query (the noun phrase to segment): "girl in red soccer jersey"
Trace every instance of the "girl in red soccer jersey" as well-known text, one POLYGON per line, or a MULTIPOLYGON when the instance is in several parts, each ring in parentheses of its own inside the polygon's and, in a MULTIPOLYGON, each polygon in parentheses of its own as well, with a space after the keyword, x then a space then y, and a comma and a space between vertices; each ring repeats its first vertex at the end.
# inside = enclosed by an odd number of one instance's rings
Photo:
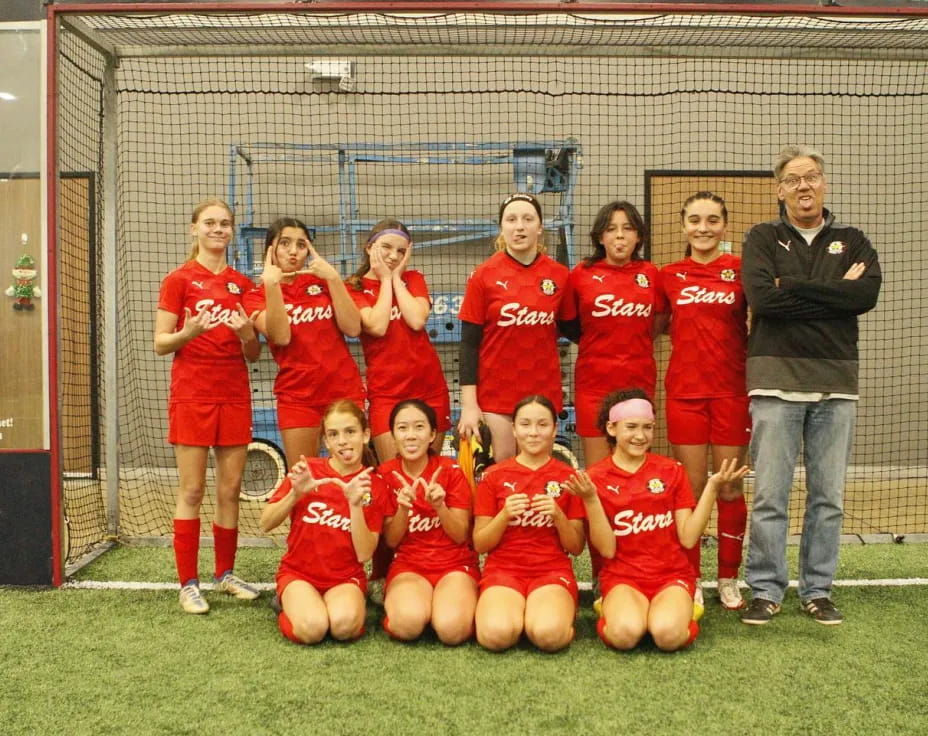
POLYGON ((605 644, 623 650, 634 648, 646 633, 650 633, 656 645, 664 651, 673 651, 690 645, 700 630, 693 616, 696 577, 684 550, 698 544, 720 488, 743 477, 749 470, 732 459, 725 460, 706 484, 702 498, 695 504, 687 475, 678 462, 649 452, 654 430, 654 408, 641 389, 613 392, 604 399, 598 421, 613 453, 567 484, 567 489, 583 499, 588 521, 592 554, 598 558, 599 582, 603 596, 602 613, 597 629, 605 644))
POLYGON ((468 281, 459 315, 462 322, 462 339, 460 353, 461 413, 458 429, 461 435, 468 438, 477 433, 481 418, 490 429, 494 457, 498 461, 512 457, 517 452, 512 430, 511 408, 521 395, 536 394, 550 397, 558 413, 562 407, 562 381, 557 343, 558 327, 564 308, 563 297, 569 275, 566 268, 544 254, 542 209, 536 197, 518 192, 504 199, 499 209, 500 234, 496 240, 497 253, 475 269, 468 281))
POLYGON ((314 250, 308 229, 299 219, 286 217, 275 220, 267 230, 264 267, 259 288, 246 295, 245 305, 248 312, 256 312, 255 326, 266 337, 279 369, 274 388, 277 399, 278 422, 288 462, 291 466, 301 456, 318 456, 321 414, 330 403, 343 397, 364 405, 364 391, 359 370, 349 351, 344 335, 355 337, 360 334, 360 315, 337 271, 314 250))
MULTIPOLYGON (((740 258, 720 252, 720 242, 726 234, 727 212, 723 199, 709 192, 700 192, 687 199, 680 214, 688 243, 686 258, 661 269, 660 283, 670 310, 670 334, 672 351, 665 380, 667 427, 674 457, 683 464, 696 497, 700 498, 708 476, 707 455, 711 444, 712 467, 718 470, 726 459, 741 465, 745 460, 751 425, 746 392, 745 369, 747 342, 746 303, 742 288, 740 258)), ((747 512, 740 479, 720 488, 718 499, 718 592, 723 607, 736 610, 744 605, 737 582, 746 524, 747 512)), ((697 578, 700 574, 700 547, 696 544, 689 553, 697 578)), ((702 590, 697 588, 697 602, 701 604, 702 590)))
POLYGON ((556 425, 555 407, 546 397, 527 396, 517 403, 513 414, 517 456, 490 466, 478 486, 474 508, 475 522, 473 535, 474 547, 478 553, 487 553, 475 618, 477 639, 482 646, 493 651, 501 651, 514 645, 524 631, 534 645, 545 651, 557 651, 569 645, 573 638, 577 599, 577 587, 569 554, 578 555, 584 547, 583 508, 577 498, 565 491, 565 484, 575 474, 571 467, 551 457, 556 425))
POLYGON ((432 448, 440 452, 445 432, 450 428, 450 406, 448 390, 439 358, 424 328, 431 308, 428 289, 422 273, 408 268, 412 250, 412 242, 407 228, 398 220, 386 219, 375 224, 368 237, 361 266, 348 280, 351 296, 359 307, 363 329, 361 340, 365 358, 370 420, 376 453, 382 462, 393 458, 397 451, 388 421, 391 410, 401 399, 420 398, 434 409, 439 422, 432 448))
POLYGON ((456 645, 471 637, 477 599, 478 561, 470 545, 471 489, 461 470, 451 459, 439 456, 432 451, 437 423, 434 409, 422 400, 412 399, 399 402, 390 413, 390 426, 400 456, 381 465, 377 471, 392 492, 386 495, 383 538, 396 552, 386 580, 384 629, 396 639, 415 640, 430 622, 439 640, 448 645, 456 645))
POLYGON ((609 454, 609 446, 595 425, 601 399, 611 390, 636 386, 653 393, 656 377, 653 343, 657 315, 664 311, 663 297, 657 287, 657 268, 649 262, 640 260, 640 253, 646 246, 648 234, 644 221, 634 206, 626 201, 616 201, 602 207, 596 217, 590 233, 594 252, 574 268, 570 275, 570 297, 567 306, 570 328, 566 331, 571 338, 579 341, 575 372, 575 403, 577 431, 582 441, 586 467, 591 466, 609 454))
POLYGON ((363 411, 351 400, 339 400, 326 409, 322 419, 323 437, 330 456, 326 458, 301 458, 268 501, 260 520, 261 529, 267 533, 289 518, 291 524, 286 547, 276 578, 277 591, 282 609, 278 616, 278 624, 283 635, 296 643, 311 644, 321 641, 328 632, 336 640, 352 640, 362 635, 364 627, 366 582, 363 565, 375 549, 381 528, 383 496, 387 492, 382 480, 366 466, 366 449, 370 434, 363 411))
POLYGON ((261 351, 252 320, 242 307, 242 295, 254 286, 250 280, 227 265, 226 250, 233 233, 233 213, 227 204, 217 199, 207 199, 194 208, 190 228, 193 241, 188 261, 166 276, 161 286, 154 330, 154 350, 159 356, 174 353, 169 401, 169 441, 174 447, 179 476, 179 488, 174 517, 174 550, 180 585, 180 605, 186 613, 206 614, 210 607, 199 591, 198 552, 200 533, 199 512, 205 490, 208 450, 214 446, 216 465, 216 510, 212 529, 215 548, 215 577, 218 590, 241 599, 254 600, 259 592, 233 574, 237 540, 240 487, 251 434, 250 388, 245 360, 256 361, 261 351))

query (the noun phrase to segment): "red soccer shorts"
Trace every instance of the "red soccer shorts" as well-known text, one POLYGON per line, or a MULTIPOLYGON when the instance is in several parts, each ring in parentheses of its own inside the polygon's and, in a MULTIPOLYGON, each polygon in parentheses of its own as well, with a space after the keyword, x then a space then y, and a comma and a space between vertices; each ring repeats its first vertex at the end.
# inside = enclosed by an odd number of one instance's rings
POLYGON ((685 589, 691 598, 695 595, 695 580, 691 578, 664 578, 653 580, 634 579, 611 574, 607 572, 600 572, 600 587, 604 600, 612 589, 619 585, 625 585, 632 588, 642 594, 650 601, 657 595, 667 588, 676 586, 685 589))
POLYGON ((321 424, 321 419, 325 409, 326 405, 312 405, 299 401, 294 401, 290 399, 278 398, 277 405, 277 423, 280 430, 304 428, 319 428, 321 424))
POLYGON ((702 445, 709 444, 725 446, 745 446, 749 444, 751 424, 749 409, 749 400, 747 396, 708 399, 666 399, 666 412, 669 441, 675 445, 702 445))
POLYGON ((574 405, 576 416, 576 434, 582 437, 601 437, 604 435, 597 426, 597 421, 602 401, 606 394, 577 391, 574 397, 574 405))
POLYGON ((177 445, 208 447, 240 446, 249 444, 252 438, 252 414, 250 401, 243 402, 219 403, 173 402, 169 404, 169 443, 177 445))
POLYGON ((447 575, 456 572, 462 572, 472 577, 478 584, 480 580, 480 573, 478 565, 457 565, 447 569, 437 572, 432 572, 426 571, 414 565, 399 563, 395 560, 390 567, 386 578, 384 592, 388 590, 391 583, 398 575, 405 573, 412 573, 420 576, 427 580, 433 588, 437 586, 438 582, 447 575))
POLYGON ((335 582, 329 581, 323 582, 310 576, 298 574, 289 570, 279 570, 276 577, 276 587, 278 596, 281 597, 284 591, 289 584, 298 580, 308 583, 322 596, 331 589, 339 585, 348 583, 357 585, 365 596, 367 592, 367 580, 363 575, 359 577, 352 577, 346 580, 335 582))
MULTIPOLYGON (((394 397, 369 397, 368 415, 372 436, 378 436, 390 432, 389 417, 394 407, 402 400, 394 397)), ((437 431, 439 435, 443 434, 451 427, 450 414, 450 402, 448 392, 444 391, 427 397, 405 397, 409 398, 419 398, 435 410, 437 419, 437 431)))
POLYGON ((481 594, 490 587, 498 586, 510 588, 516 591, 526 598, 535 590, 546 585, 557 585, 566 589, 570 593, 576 607, 578 600, 578 588, 572 571, 556 572, 547 574, 530 576, 516 575, 503 572, 492 572, 487 574, 485 570, 480 580, 479 589, 481 594))

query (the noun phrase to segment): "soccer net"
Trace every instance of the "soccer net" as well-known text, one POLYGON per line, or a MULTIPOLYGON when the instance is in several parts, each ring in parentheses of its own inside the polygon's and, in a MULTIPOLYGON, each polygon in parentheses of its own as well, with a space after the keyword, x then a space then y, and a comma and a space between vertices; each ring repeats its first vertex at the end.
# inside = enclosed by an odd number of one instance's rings
MULTIPOLYGON (((886 279, 878 308, 861 319, 861 400, 846 502, 845 534, 928 532, 928 384, 923 369, 928 346, 923 256, 916 244, 927 228, 928 17, 766 16, 673 13, 578 15, 558 11, 521 13, 325 14, 318 8, 205 13, 179 4, 166 14, 58 12, 56 145, 61 183, 58 207, 60 257, 71 264, 62 276, 62 332, 91 335, 90 341, 62 341, 59 363, 78 377, 62 379, 77 408, 63 418, 66 508, 72 561, 109 534, 154 540, 170 534, 176 484, 173 455, 165 438, 170 359, 156 357, 150 345, 161 278, 186 257, 189 215, 194 204, 209 194, 227 198, 236 209, 238 231, 232 261, 246 272, 259 265, 264 226, 280 215, 297 215, 317 231, 317 248, 347 275, 356 267, 362 235, 375 220, 392 215, 410 224, 416 245, 412 266, 424 272, 436 300, 430 326, 457 406, 457 310, 469 271, 491 253, 498 201, 513 190, 534 190, 544 206, 549 253, 571 266, 590 251, 588 232, 596 210, 613 199, 629 199, 642 210, 653 233, 648 256, 659 266, 681 258, 685 246, 678 217, 684 199, 699 189, 712 189, 728 200, 730 248, 737 253, 746 227, 777 214, 771 162, 786 143, 811 143, 826 155, 829 209, 866 232, 880 253, 886 279)), ((256 437, 274 446, 273 361, 266 352, 252 374, 256 437)), ((247 491, 260 499, 280 470, 272 455, 258 448, 249 463, 247 491)), ((559 428, 560 441, 579 455, 570 408, 574 351, 565 344, 561 355, 568 408, 559 428)), ((257 537, 261 504, 242 501, 241 535, 257 537)), ((792 529, 798 533, 805 497, 801 470, 792 497, 792 529)), ((662 366, 670 350, 663 338, 657 346, 662 366)), ((655 450, 668 450, 662 434, 655 450)))

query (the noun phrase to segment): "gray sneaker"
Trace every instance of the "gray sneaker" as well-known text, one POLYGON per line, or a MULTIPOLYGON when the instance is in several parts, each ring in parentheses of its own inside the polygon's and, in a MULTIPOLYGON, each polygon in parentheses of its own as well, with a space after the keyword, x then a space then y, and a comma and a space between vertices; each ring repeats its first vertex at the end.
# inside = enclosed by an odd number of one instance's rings
POLYGON ((209 610, 209 605, 202 596, 197 583, 190 583, 180 588, 179 601, 180 605, 185 612, 191 614, 206 614, 209 610))
POLYGON ((257 589, 242 580, 229 571, 219 579, 215 581, 216 589, 221 592, 242 600, 254 600, 258 598, 260 594, 257 589))
POLYGON ((830 599, 826 597, 822 597, 801 602, 802 609, 817 622, 826 625, 837 625, 843 623, 843 616, 830 599))
POLYGON ((781 609, 781 605, 766 599, 754 597, 741 615, 741 621, 746 624, 753 625, 763 625, 767 624, 772 620, 773 616, 779 613, 781 609))

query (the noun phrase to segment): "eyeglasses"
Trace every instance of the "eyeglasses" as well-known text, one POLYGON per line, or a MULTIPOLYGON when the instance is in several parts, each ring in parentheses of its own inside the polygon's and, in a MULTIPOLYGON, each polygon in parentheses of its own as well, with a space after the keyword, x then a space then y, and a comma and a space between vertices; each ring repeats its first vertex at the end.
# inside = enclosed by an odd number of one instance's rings
POLYGON ((810 186, 814 187, 823 181, 824 175, 819 172, 814 172, 803 176, 789 176, 782 179, 780 181, 787 189, 794 190, 798 188, 803 180, 810 186))

